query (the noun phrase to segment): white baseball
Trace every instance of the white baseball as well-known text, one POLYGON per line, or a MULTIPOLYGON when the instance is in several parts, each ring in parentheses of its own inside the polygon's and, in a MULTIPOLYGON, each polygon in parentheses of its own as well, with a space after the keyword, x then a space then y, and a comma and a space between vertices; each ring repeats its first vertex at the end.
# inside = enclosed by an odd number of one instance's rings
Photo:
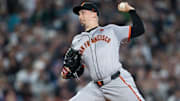
POLYGON ((120 3, 119 7, 123 9, 125 8, 125 3, 120 3))

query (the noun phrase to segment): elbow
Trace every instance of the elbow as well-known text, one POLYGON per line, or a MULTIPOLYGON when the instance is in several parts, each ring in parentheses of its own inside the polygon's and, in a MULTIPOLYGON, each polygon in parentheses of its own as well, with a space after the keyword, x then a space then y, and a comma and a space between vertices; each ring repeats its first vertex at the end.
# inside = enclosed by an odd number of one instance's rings
POLYGON ((139 35, 141 35, 145 33, 145 31, 144 26, 143 28, 139 30, 139 35))
POLYGON ((145 29, 143 24, 142 27, 141 33, 144 34, 145 33, 145 29))
POLYGON ((140 27, 135 27, 137 26, 133 27, 132 28, 132 35, 131 36, 132 38, 137 37, 145 33, 145 31, 144 26, 140 27))
POLYGON ((141 35, 145 33, 145 29, 143 23, 141 23, 138 27, 137 25, 135 29, 137 29, 138 34, 141 35))

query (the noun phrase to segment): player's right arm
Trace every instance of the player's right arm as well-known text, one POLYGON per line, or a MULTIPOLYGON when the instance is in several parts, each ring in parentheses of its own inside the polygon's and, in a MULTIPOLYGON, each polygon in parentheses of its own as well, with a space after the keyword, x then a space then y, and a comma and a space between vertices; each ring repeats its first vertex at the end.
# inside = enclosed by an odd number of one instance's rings
POLYGON ((144 26, 142 21, 136 12, 135 8, 134 8, 131 6, 126 2, 123 2, 121 3, 118 5, 118 10, 122 12, 128 12, 130 14, 132 21, 133 25, 132 26, 118 27, 120 28, 115 27, 120 31, 122 32, 120 36, 122 38, 124 38, 128 36, 128 40, 131 38, 134 38, 141 35, 145 32, 144 26), (123 7, 122 4, 122 3, 123 3, 123 7), (128 32, 128 35, 127 34, 128 32))
POLYGON ((132 19, 133 25, 131 28, 131 34, 130 38, 134 38, 143 34, 145 31, 143 23, 139 16, 137 14, 135 10, 130 10, 129 13, 132 19))

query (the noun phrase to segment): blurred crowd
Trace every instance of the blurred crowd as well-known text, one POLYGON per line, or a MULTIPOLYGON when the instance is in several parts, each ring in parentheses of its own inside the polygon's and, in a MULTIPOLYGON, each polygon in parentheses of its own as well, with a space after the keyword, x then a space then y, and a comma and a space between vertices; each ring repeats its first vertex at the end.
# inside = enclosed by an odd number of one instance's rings
MULTIPOLYGON (((73 14, 72 7, 80 4, 83 0, 0 0, 0 101, 66 101, 70 98, 75 95, 77 91, 83 87, 91 80, 87 70, 79 80, 64 80, 61 78, 59 73, 61 69, 64 55, 67 49, 70 47, 73 36, 80 33, 83 29, 80 25, 77 16, 73 14)), ((180 101, 180 32, 180 0, 126 0, 136 8, 138 13, 142 19, 144 23, 146 31, 144 35, 135 39, 131 40, 127 47, 122 47, 120 51, 121 61, 123 63, 123 67, 127 69, 131 72, 139 89, 146 100, 147 101, 180 101)), ((100 10, 100 24, 103 26, 112 23, 119 25, 127 25, 132 23, 129 14, 117 12, 117 3, 124 0, 90 0, 96 2, 100 10)))

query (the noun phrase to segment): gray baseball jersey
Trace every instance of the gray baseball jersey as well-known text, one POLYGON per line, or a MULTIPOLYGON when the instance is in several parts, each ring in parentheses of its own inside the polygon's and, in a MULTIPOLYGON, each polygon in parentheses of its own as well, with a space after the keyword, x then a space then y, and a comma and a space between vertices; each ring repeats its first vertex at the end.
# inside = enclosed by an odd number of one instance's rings
POLYGON ((82 59, 85 64, 89 70, 92 78, 94 80, 101 80, 105 78, 110 75, 111 75, 117 71, 121 68, 122 68, 121 64, 119 61, 119 49, 120 43, 123 39, 128 38, 129 34, 130 26, 125 26, 121 27, 113 24, 111 24, 104 27, 99 27, 89 32, 83 32, 80 34, 74 37, 73 41, 72 42, 72 48, 79 50, 82 55, 82 59))
POLYGON ((109 24, 109 25, 102 27, 98 27, 94 29, 89 32, 83 32, 79 35, 75 36, 72 42, 72 48, 76 50, 79 50, 82 55, 82 59, 83 61, 90 73, 90 75, 93 81, 88 84, 88 85, 78 92, 70 101, 105 101, 105 99, 109 99, 111 101, 144 101, 137 89, 133 79, 130 73, 124 69, 123 69, 121 64, 119 60, 120 59, 119 52, 120 46, 122 41, 127 39, 128 41, 130 38, 131 30, 131 26, 118 26, 113 24, 109 24), (112 75, 118 71, 120 71, 120 77, 114 80, 101 87, 97 87, 94 82, 95 81, 101 80, 105 80, 112 75))

